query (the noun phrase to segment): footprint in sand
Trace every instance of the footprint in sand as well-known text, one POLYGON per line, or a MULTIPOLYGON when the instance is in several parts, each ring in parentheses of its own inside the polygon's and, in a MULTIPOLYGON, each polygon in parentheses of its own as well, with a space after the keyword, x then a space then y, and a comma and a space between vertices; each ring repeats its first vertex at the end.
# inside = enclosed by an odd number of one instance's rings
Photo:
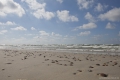
POLYGON ((7 76, 10 77, 12 76, 7 76))
POLYGON ((13 64, 11 63, 5 63, 8 64, 13 64))
POLYGON ((5 69, 2 69, 3 72, 5 69))
POLYGON ((88 72, 94 72, 92 70, 88 70, 88 72))
POLYGON ((100 64, 95 64, 98 66, 100 66, 100 64))
POLYGON ((82 72, 82 70, 77 70, 78 72, 82 72))
POLYGON ((78 73, 73 73, 73 75, 76 75, 78 73))
POLYGON ((97 75, 99 75, 101 77, 108 77, 108 74, 102 73, 97 73, 97 75))
POLYGON ((75 73, 72 74, 75 75, 76 75, 82 72, 82 70, 77 70, 77 72, 75 73))
POLYGON ((95 67, 89 66, 89 68, 93 68, 95 67))

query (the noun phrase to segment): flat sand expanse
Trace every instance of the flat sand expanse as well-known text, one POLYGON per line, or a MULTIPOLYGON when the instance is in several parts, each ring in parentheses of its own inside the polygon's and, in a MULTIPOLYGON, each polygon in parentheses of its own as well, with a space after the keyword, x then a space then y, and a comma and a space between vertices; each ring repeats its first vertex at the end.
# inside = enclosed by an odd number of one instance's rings
POLYGON ((99 54, 85 54, 61 52, 48 51, 22 50, 5 50, 1 49, 0 52, 0 80, 98 80, 102 79, 113 80, 120 80, 120 56, 115 55, 99 54))

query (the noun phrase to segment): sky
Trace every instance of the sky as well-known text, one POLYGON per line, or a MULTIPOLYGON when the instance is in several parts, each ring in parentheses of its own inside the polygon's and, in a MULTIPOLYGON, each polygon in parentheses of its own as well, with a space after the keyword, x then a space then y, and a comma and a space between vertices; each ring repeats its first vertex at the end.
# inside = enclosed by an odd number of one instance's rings
POLYGON ((120 42, 120 0, 0 0, 0 44, 119 44, 120 42))

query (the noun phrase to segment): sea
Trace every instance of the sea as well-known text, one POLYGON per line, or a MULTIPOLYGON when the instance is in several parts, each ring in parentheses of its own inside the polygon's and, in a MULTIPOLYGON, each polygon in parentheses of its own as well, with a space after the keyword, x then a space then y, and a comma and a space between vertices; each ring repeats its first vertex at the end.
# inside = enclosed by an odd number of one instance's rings
POLYGON ((64 52, 75 53, 79 53, 94 54, 105 54, 116 55, 120 55, 120 44, 44 44, 38 45, 24 44, 20 45, 22 44, 15 45, 11 45, 1 44, 0 47, 0 49, 5 49, 20 50, 40 50, 49 51, 64 52))

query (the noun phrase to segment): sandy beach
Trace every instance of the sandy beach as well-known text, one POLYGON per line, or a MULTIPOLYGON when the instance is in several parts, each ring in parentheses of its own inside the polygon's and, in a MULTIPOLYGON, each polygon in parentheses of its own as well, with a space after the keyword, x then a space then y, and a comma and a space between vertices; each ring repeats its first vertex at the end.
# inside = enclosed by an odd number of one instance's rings
POLYGON ((119 56, 117 55, 99 54, 85 54, 75 53, 61 52, 49 51, 31 50, 9 50, 1 49, 0 52, 0 80, 98 80, 102 79, 113 80, 120 80, 120 54, 119 56))

